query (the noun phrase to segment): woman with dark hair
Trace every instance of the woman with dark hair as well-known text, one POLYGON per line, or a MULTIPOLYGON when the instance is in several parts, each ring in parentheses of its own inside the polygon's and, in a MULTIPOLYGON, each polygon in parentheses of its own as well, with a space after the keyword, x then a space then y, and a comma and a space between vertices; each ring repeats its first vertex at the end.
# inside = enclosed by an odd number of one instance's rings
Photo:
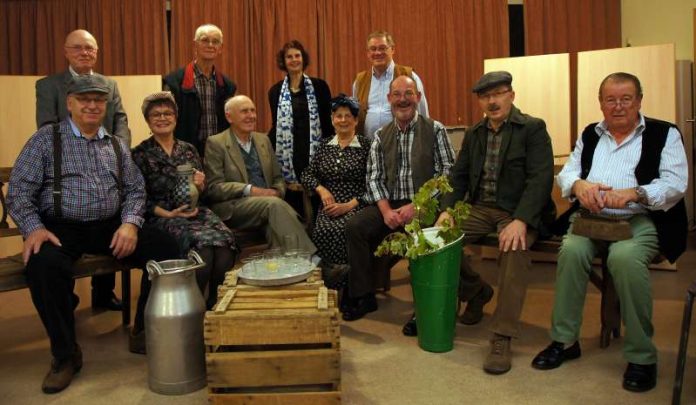
POLYGON ((345 225, 348 219, 365 206, 362 197, 366 190, 366 176, 367 160, 370 144, 366 137, 356 134, 357 119, 360 107, 357 99, 341 94, 331 100, 332 120, 336 135, 322 142, 302 176, 302 183, 307 189, 316 191, 321 201, 321 205, 312 234, 312 240, 318 249, 317 254, 330 265, 323 267, 325 283, 332 288, 339 288, 343 286, 348 269, 347 264, 345 225))
MULTIPOLYGON (((331 92, 326 82, 320 79, 308 76, 304 72, 309 63, 309 56, 300 42, 295 39, 286 43, 278 52, 276 60, 278 67, 287 73, 286 77, 271 87, 268 93, 269 102, 272 114, 272 126, 268 134, 273 146, 285 180, 288 184, 298 183, 301 175, 318 147, 322 138, 332 137, 333 133, 330 116, 330 104, 331 92)), ((286 193, 286 200, 300 213, 301 199, 294 193, 286 193)))
POLYGON ((233 233, 210 209, 199 205, 194 208, 179 203, 181 190, 177 190, 177 166, 188 164, 193 168, 193 183, 201 195, 205 190, 205 178, 201 160, 196 149, 193 145, 175 138, 174 133, 178 112, 176 104, 171 92, 157 92, 146 97, 142 106, 142 112, 153 135, 133 149, 132 154, 133 159, 142 172, 146 185, 147 197, 145 218, 149 223, 175 236, 184 255, 190 248, 198 251, 207 265, 196 272, 197 281, 201 289, 205 294, 205 286, 209 283, 208 296, 206 305, 209 310, 216 303, 217 289, 224 279, 226 271, 232 268, 239 250, 233 233))

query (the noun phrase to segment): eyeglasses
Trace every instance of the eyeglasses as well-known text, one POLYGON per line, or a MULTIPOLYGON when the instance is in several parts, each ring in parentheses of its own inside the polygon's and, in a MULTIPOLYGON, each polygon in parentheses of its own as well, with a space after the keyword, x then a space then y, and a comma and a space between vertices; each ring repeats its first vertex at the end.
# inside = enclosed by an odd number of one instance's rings
POLYGON ((390 46, 382 45, 380 46, 372 46, 368 47, 368 51, 372 53, 378 53, 376 52, 383 53, 390 49, 391 48, 390 46))
POLYGON ((169 119, 175 116, 175 113, 172 111, 165 111, 161 112, 152 112, 148 114, 148 118, 153 119, 164 118, 169 119))
POLYGON ((77 45, 73 45, 75 46, 66 46, 64 47, 74 53, 78 54, 84 52, 86 52, 90 54, 95 54, 98 50, 98 48, 89 45, 85 46, 77 45))
POLYGON ((627 107, 631 105, 635 99, 634 97, 624 97, 620 99, 609 98, 601 102, 606 106, 610 108, 614 108, 619 105, 623 107, 627 107))
POLYGON ((411 90, 408 90, 404 92, 403 93, 399 91, 393 91, 389 94, 393 97, 398 99, 402 97, 402 96, 406 98, 411 98, 415 97, 417 93, 411 90))
POLYGON ((103 97, 95 96, 93 97, 77 95, 75 99, 82 104, 88 105, 92 103, 93 102, 98 105, 102 105, 106 103, 107 101, 107 97, 103 97))
POLYGON ((491 99, 495 100, 499 99, 505 94, 511 91, 512 90, 509 89, 501 91, 487 93, 478 95, 479 100, 486 100, 491 99))
POLYGON ((222 41, 220 40, 221 39, 204 37, 200 39, 199 38, 198 42, 204 45, 217 47, 222 45, 222 41))

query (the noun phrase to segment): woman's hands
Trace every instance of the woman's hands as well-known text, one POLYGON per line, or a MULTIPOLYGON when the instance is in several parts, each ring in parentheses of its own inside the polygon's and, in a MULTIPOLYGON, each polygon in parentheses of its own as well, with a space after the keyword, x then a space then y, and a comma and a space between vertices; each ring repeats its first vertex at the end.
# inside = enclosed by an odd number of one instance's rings
POLYGON ((198 213, 198 208, 190 210, 188 204, 186 204, 173 210, 167 210, 157 206, 154 211, 155 215, 160 217, 167 218, 175 218, 179 217, 184 218, 190 218, 195 217, 198 213))
POLYGON ((193 182, 199 192, 203 192, 205 188, 205 173, 201 171, 194 169, 193 178, 193 182))

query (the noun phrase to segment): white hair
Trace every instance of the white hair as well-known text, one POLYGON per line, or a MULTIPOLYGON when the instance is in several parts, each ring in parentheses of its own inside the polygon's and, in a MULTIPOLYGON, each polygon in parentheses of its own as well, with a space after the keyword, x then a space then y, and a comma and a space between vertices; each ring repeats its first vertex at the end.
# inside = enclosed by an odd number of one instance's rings
POLYGON ((220 40, 222 44, 223 34, 220 28, 213 24, 205 24, 198 27, 195 32, 194 37, 194 41, 198 41, 205 35, 212 33, 218 33, 220 36, 220 40))

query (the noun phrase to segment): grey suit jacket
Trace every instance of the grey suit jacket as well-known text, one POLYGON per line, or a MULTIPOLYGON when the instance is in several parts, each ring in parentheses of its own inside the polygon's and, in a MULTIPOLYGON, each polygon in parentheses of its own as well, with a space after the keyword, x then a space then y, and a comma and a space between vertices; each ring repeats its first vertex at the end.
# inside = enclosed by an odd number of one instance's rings
MULTIPOLYGON (((68 82, 72 76, 69 70, 65 72, 45 77, 37 81, 35 86, 36 92, 36 118, 37 128, 62 121, 68 116, 66 99, 68 82)), ((112 79, 105 77, 109 90, 106 114, 102 125, 110 133, 123 140, 130 148, 131 138, 125 111, 122 105, 120 94, 116 82, 112 79)))
MULTIPOLYGON (((208 138, 205 149, 205 174, 208 185, 207 192, 211 209, 224 220, 230 219, 235 203, 244 197, 243 190, 249 182, 247 170, 237 141, 231 128, 208 138)), ((252 132, 251 138, 260 160, 264 179, 268 188, 278 189, 282 198, 285 192, 285 183, 277 160, 269 139, 264 133, 252 132)))

